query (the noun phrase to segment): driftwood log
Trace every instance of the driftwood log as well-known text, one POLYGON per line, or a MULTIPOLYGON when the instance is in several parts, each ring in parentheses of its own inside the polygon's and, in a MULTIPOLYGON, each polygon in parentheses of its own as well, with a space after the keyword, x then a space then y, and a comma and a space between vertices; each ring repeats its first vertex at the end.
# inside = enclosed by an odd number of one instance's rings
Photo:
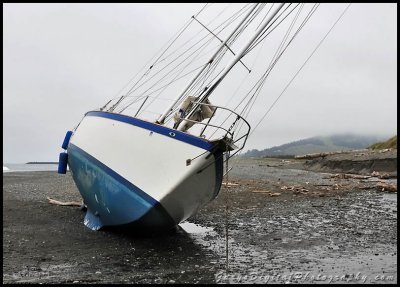
POLYGON ((297 159, 312 159, 321 157, 323 158, 329 155, 342 154, 358 152, 362 153, 367 151, 367 149, 361 149, 357 150, 348 150, 336 151, 328 152, 314 153, 302 155, 298 155, 294 157, 297 159))
POLYGON ((346 179, 348 178, 361 179, 367 179, 373 177, 371 176, 367 176, 355 174, 350 174, 347 173, 343 174, 334 174, 329 177, 334 178, 346 179))
POLYGON ((79 207, 83 205, 83 203, 81 202, 72 201, 70 202, 63 202, 52 199, 49 197, 47 197, 48 200, 50 204, 52 204, 64 206, 79 206, 79 207))
POLYGON ((382 191, 397 192, 397 185, 395 184, 390 184, 382 182, 378 182, 376 185, 376 188, 380 189, 382 191))

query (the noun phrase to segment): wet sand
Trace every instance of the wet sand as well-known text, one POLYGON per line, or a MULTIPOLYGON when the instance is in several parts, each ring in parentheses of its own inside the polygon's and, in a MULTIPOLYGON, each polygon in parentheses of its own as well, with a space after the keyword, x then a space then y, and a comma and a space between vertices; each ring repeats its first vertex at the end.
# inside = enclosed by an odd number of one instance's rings
MULTIPOLYGON (((49 205, 46 196, 63 201, 80 201, 80 197, 70 174, 60 175, 54 172, 33 172, 3 173, 3 283, 234 283, 397 283, 397 193, 386 193, 374 188, 374 179, 335 178, 330 174, 304 170, 301 164, 289 161, 248 159, 230 161, 233 168, 229 175, 230 187, 223 187, 217 199, 207 205, 178 229, 163 235, 126 234, 109 231, 91 231, 83 225, 84 212, 76 207, 49 205)), ((396 184, 398 179, 388 179, 396 184)))

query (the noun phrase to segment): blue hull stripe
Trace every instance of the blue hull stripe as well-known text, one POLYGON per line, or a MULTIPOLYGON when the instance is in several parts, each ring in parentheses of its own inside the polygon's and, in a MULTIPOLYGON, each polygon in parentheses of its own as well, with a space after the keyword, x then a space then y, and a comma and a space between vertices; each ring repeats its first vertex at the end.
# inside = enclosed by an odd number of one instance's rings
MULTIPOLYGON (((155 207, 163 209, 157 201, 142 190, 124 178, 92 156, 70 142, 68 149, 69 156, 68 161, 72 174, 74 180, 90 212, 98 217, 96 221, 87 216, 85 219, 93 222, 86 222, 86 226, 97 226, 99 228, 103 226, 114 226, 132 223, 150 213, 155 207)), ((161 217, 170 217, 164 209, 161 217)), ((166 218, 154 218, 155 222, 166 218)))
POLYGON ((86 116, 91 116, 102 117, 112 119, 118 121, 127 123, 153 132, 164 135, 171 138, 193 145, 206 150, 211 150, 215 145, 206 140, 183 132, 179 131, 160 125, 142 120, 125 115, 106 112, 98 111, 92 111, 87 113, 86 112, 86 116))

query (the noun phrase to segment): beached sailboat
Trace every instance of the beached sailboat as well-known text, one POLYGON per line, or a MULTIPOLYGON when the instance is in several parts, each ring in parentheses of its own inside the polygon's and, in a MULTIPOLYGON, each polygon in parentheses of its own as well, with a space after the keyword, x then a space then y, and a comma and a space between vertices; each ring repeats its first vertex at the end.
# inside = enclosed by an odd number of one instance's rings
POLYGON ((250 125, 246 118, 267 76, 286 49, 318 7, 317 3, 307 10, 303 4, 244 4, 218 23, 211 21, 207 24, 200 20, 202 13, 209 9, 207 5, 188 22, 146 68, 145 72, 125 91, 99 109, 87 112, 77 126, 67 134, 63 144, 65 152, 60 155, 59 173, 65 173, 67 163, 87 209, 84 224, 95 231, 105 226, 159 229, 171 228, 195 214, 199 209, 217 196, 221 187, 224 171, 224 162, 243 149, 250 132, 250 125), (236 106, 218 105, 210 98, 236 65, 249 74, 250 70, 243 61, 244 57, 267 38, 280 24, 289 21, 282 41, 270 63, 257 78, 250 92, 241 97, 236 106), (199 31, 194 37, 179 41, 192 25, 199 31))

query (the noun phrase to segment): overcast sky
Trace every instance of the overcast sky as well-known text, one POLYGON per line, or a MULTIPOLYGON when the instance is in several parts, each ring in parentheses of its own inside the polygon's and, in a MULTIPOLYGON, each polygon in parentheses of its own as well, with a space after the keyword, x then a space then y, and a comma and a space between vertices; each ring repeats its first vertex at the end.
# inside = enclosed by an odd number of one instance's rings
MULTIPOLYGON (((81 119, 85 112, 100 107, 113 97, 127 82, 176 32, 184 23, 204 5, 200 3, 166 4, 8 4, 3 4, 3 163, 21 163, 29 161, 57 161, 66 131, 72 129, 81 119)), ((249 140, 245 150, 255 148, 262 149, 309 137, 350 132, 365 135, 394 136, 397 131, 397 4, 353 4, 344 16, 249 140)), ((324 34, 347 4, 326 4, 314 22, 314 29, 324 28, 324 34)), ((281 86, 271 89, 270 94, 277 96, 293 74, 293 69, 290 74, 276 74, 276 78, 282 79, 281 86)), ((299 62, 289 62, 298 68, 307 57, 307 53, 299 62)), ((265 111, 268 107, 258 106, 265 111)))

